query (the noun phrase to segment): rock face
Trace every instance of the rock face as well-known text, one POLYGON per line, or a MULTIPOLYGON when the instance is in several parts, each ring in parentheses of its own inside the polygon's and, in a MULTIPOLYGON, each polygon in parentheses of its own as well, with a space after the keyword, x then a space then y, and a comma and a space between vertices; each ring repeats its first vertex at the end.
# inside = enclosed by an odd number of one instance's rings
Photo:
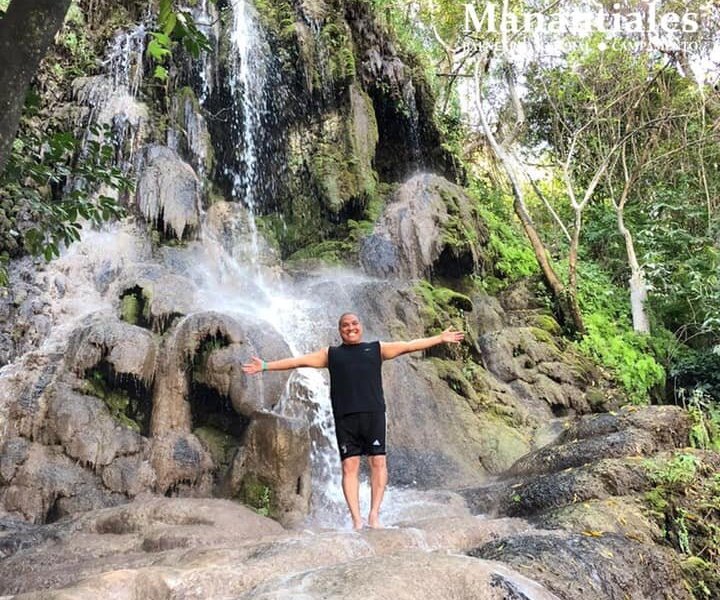
POLYGON ((147 220, 154 225, 159 226, 161 230, 180 239, 191 234, 199 228, 200 183, 193 169, 187 164, 170 148, 157 146, 153 146, 147 149, 146 164, 138 183, 137 192, 138 207, 147 220))
POLYGON ((366 271, 375 276, 414 279, 429 276, 431 272, 454 274, 461 272, 472 272, 478 269, 481 260, 479 250, 488 238, 487 229, 472 208, 473 203, 461 188, 436 175, 418 174, 403 183, 393 196, 375 226, 373 234, 363 240, 360 252, 360 260, 366 271))
POLYGON ((58 355, 29 354, 0 377, 3 416, 0 452, 0 505, 6 513, 37 523, 53 521, 75 512, 123 503, 145 492, 185 496, 209 496, 215 488, 224 495, 246 497, 250 482, 261 482, 272 496, 273 514, 285 523, 297 522, 309 511, 309 435, 307 425, 261 412, 278 404, 288 378, 286 373, 264 379, 244 377, 238 365, 253 354, 290 354, 280 338, 264 332, 248 318, 242 321, 215 313, 198 313, 177 321, 159 348, 156 334, 102 312, 83 318, 70 336, 64 360, 58 355), (238 449, 242 458, 233 458, 238 449))
POLYGON ((654 598, 659 597, 690 598, 678 557, 662 544, 663 536, 650 517, 647 505, 643 508, 642 495, 656 486, 648 457, 663 457, 668 451, 687 445, 689 429, 688 415, 677 407, 629 407, 617 413, 585 416, 568 426, 555 442, 531 453, 517 461, 500 481, 463 492, 474 510, 501 515, 523 516, 538 526, 551 528, 544 533, 528 532, 514 538, 495 541, 472 550, 470 555, 509 563, 526 575, 541 582, 561 598, 654 598))

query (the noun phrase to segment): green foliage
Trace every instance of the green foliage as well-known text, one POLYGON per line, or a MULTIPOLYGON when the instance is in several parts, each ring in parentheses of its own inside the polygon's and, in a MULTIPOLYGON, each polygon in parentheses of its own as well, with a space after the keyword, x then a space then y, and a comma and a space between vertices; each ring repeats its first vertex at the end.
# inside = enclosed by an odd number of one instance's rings
POLYGON ((717 597, 720 592, 720 524, 718 517, 720 504, 720 476, 716 472, 718 465, 717 456, 713 453, 691 453, 687 451, 678 451, 671 457, 645 461, 645 468, 656 487, 644 495, 650 512, 662 529, 665 541, 688 558, 682 564, 686 580, 694 598, 710 600, 717 597))
POLYGON ((268 517, 272 517, 274 512, 274 496, 272 488, 258 478, 253 476, 248 476, 243 480, 239 496, 241 501, 255 510, 258 514, 268 517))
POLYGON ((488 226, 490 237, 488 245, 491 253, 490 261, 493 266, 493 275, 481 281, 480 285, 491 293, 519 279, 537 274, 539 269, 536 257, 526 238, 518 226, 511 204, 511 200, 500 192, 493 189, 484 181, 476 179, 472 181, 468 189, 470 194, 476 201, 476 206, 479 216, 488 226))
MULTIPOLYGON (((669 375, 678 395, 689 396, 698 391, 702 396, 713 399, 716 403, 720 401, 720 346, 716 346, 711 349, 705 349, 697 350, 684 345, 677 344, 669 358, 670 366, 669 375)), ((682 397, 677 399, 682 401, 682 397)))
POLYGON ((328 53, 328 64, 331 78, 336 82, 344 82, 353 78, 356 70, 355 57, 348 33, 345 27, 329 21, 322 29, 320 33, 320 40, 323 46, 328 53))
POLYGON ((158 14, 158 30, 150 32, 150 40, 148 44, 146 54, 155 64, 154 77, 159 80, 165 82, 168 76, 167 64, 176 46, 180 45, 194 58, 199 58, 201 51, 209 51, 213 48, 207 37, 200 31, 190 11, 175 8, 173 0, 160 0, 158 14))
POLYGON ((629 400, 634 404, 644 404, 648 402, 648 395, 652 388, 663 383, 665 379, 665 371, 651 355, 648 337, 635 333, 632 329, 619 327, 616 322, 603 313, 592 313, 585 316, 586 334, 577 345, 581 350, 607 368, 611 370, 628 395, 629 400))
MULTIPOLYGON (((6 258, 26 251, 34 255, 43 255, 47 261, 59 256, 60 248, 80 239, 83 219, 95 225, 123 215, 124 211, 114 199, 102 193, 94 198, 97 189, 108 189, 122 194, 132 189, 131 181, 114 164, 115 149, 109 141, 109 128, 95 127, 92 131, 94 138, 83 144, 67 132, 57 132, 39 135, 28 131, 16 139, 5 171, 0 178, 0 196, 2 203, 0 214, 0 250, 6 258)), ((7 281, 3 274, 0 279, 7 281)))
POLYGON ((420 280, 413 289, 422 300, 421 313, 427 333, 434 335, 451 325, 459 330, 467 330, 465 318, 465 312, 470 312, 473 308, 471 300, 466 296, 451 289, 433 285, 425 280, 420 280))
POLYGON ((695 480, 702 462, 698 457, 693 454, 678 452, 670 459, 665 461, 661 460, 650 460, 645 462, 645 466, 651 478, 655 484, 674 490, 683 490, 695 480))
POLYGON ((690 443, 695 448, 720 451, 720 407, 716 401, 704 393, 702 389, 694 388, 686 402, 684 389, 681 389, 680 400, 686 407, 691 420, 690 443))
MULTIPOLYGON (((585 319, 586 335, 576 344, 581 351, 601 364, 612 373, 627 393, 630 401, 635 404, 647 403, 650 391, 665 382, 666 371, 654 356, 653 340, 649 336, 635 333, 629 320, 627 292, 613 283, 605 272, 592 262, 587 261, 579 263, 578 300, 585 319)), ((567 277, 567 262, 557 264, 557 272, 563 277, 567 277)))

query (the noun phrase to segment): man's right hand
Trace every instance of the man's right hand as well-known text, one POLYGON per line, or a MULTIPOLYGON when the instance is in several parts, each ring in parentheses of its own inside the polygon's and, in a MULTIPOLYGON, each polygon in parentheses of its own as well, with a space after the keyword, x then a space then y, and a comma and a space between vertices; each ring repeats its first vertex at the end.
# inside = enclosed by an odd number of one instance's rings
POLYGON ((257 357, 252 357, 250 363, 242 364, 242 370, 247 374, 255 374, 263 371, 263 360, 257 357))

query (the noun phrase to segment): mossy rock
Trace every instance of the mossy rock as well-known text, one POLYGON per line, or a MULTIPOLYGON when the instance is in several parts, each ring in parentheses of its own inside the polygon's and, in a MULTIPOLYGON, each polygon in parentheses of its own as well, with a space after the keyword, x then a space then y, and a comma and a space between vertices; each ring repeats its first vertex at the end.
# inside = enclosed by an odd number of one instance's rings
POLYGON ((111 416, 120 424, 136 432, 140 433, 142 428, 138 422, 129 416, 133 408, 134 402, 129 393, 124 390, 113 387, 103 374, 98 369, 92 369, 87 374, 82 387, 83 392, 103 400, 111 416))
POLYGON ((257 477, 251 476, 246 476, 242 482, 237 496, 240 501, 252 508, 261 515, 272 518, 277 511, 277 507, 275 503, 275 495, 271 487, 257 477))
POLYGON ((148 327, 151 319, 151 312, 150 312, 152 297, 151 290, 137 286, 123 292, 120 301, 120 318, 127 323, 143 327, 148 327))
POLYGON ((528 437, 520 432, 516 427, 509 424, 489 410, 481 415, 481 449, 479 459, 482 466, 487 472, 495 474, 503 472, 509 468, 515 461, 529 452, 531 448, 531 443, 528 437))
POLYGON ((562 329, 555 319, 550 314, 540 314, 533 317, 531 321, 531 325, 546 332, 552 336, 562 336, 562 329))
POLYGON ((438 376, 447 383, 452 390, 459 395, 467 399, 473 411, 477 411, 488 402, 487 387, 477 391, 473 383, 479 379, 474 375, 473 370, 482 368, 477 365, 470 363, 464 368, 461 368, 457 362, 433 357, 431 360, 437 371, 438 376))
POLYGON ((233 436, 221 430, 210 425, 205 425, 195 429, 194 428, 193 433, 206 447, 210 453, 216 467, 228 465, 232 460, 237 449, 240 445, 240 441, 233 436))
POLYGON ((687 585, 696 600, 711 600, 720 598, 720 570, 717 565, 707 561, 697 556, 692 556, 681 562, 681 567, 687 585))

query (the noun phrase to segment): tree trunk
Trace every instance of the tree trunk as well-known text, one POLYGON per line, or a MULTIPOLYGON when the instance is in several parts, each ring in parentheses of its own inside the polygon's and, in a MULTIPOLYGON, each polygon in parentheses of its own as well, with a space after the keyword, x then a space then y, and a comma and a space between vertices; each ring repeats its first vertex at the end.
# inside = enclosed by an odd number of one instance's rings
POLYGON ((582 226, 582 207, 575 207, 575 225, 570 243, 570 254, 568 258, 568 285, 566 295, 567 306, 571 316, 575 332, 581 335, 585 335, 585 326, 577 297, 577 273, 578 251, 580 247, 580 230, 582 226))
POLYGON ((649 333, 650 329, 645 304, 647 298, 648 290, 643 271, 637 259, 634 247, 634 242, 631 234, 625 225, 623 211, 621 207, 616 207, 618 229, 623 236, 625 241, 629 267, 631 271, 631 276, 629 280, 630 294, 633 324, 634 331, 641 333, 649 333))
POLYGON ((561 326, 573 333, 584 333, 584 327, 579 310, 574 311, 572 301, 568 302, 572 297, 553 269, 546 249, 534 225, 527 209, 521 184, 516 173, 510 157, 497 140, 490 127, 482 105, 480 78, 479 76, 478 63, 476 63, 475 79, 476 89, 476 104, 483 132, 495 156, 502 165, 510 182, 514 200, 514 210, 521 222, 532 247, 542 273, 543 279, 554 301, 556 309, 555 313, 561 326))
POLYGON ((56 34, 62 25, 71 0, 12 0, 7 12, 0 22, 0 54, 3 64, 0 70, 0 174, 4 171, 18 127, 28 88, 41 62, 56 34))

